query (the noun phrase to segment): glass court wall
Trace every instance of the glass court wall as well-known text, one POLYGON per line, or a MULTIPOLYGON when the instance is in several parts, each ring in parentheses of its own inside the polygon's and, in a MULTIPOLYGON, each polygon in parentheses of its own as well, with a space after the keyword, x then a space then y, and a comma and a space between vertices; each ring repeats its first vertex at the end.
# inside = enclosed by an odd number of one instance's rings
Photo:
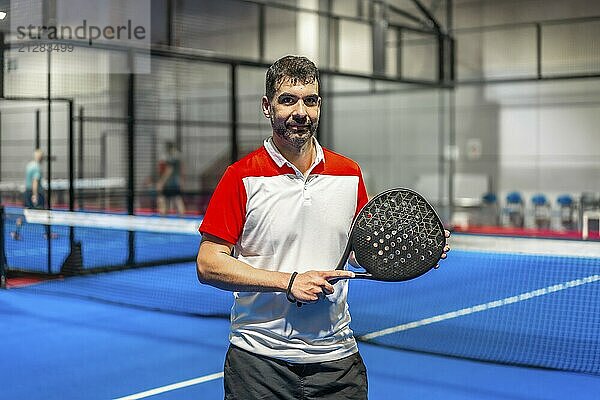
POLYGON ((598 219, 593 217, 600 209, 600 159, 596 150, 600 144, 600 138, 595 131, 600 95, 600 53, 598 43, 600 9, 597 3, 584 1, 550 2, 543 7, 534 1, 514 2, 481 2, 459 1, 455 3, 452 35, 456 42, 456 80, 453 139, 455 164, 453 175, 454 209, 454 222, 459 228, 472 232, 496 233, 573 238, 598 238, 598 219), (592 225, 582 234, 586 219, 592 225))
MULTIPOLYGON (((381 137, 373 141, 383 148, 399 145, 395 127, 378 127, 378 112, 393 112, 394 94, 372 94, 428 88, 430 92, 441 86, 437 67, 410 69, 399 55, 412 53, 419 64, 437 65, 436 47, 439 35, 422 27, 406 26, 407 32, 421 33, 418 39, 400 35, 398 26, 375 29, 376 21, 382 19, 383 11, 369 2, 329 1, 268 2, 228 0, 223 2, 182 0, 175 2, 153 2, 153 22, 153 46, 150 52, 150 73, 126 73, 127 69, 144 58, 138 51, 121 48, 86 48, 82 59, 37 58, 36 74, 24 74, 18 66, 25 62, 33 63, 11 46, 11 33, 5 35, 5 58, 11 66, 4 75, 3 135, 1 180, 18 183, 37 143, 49 154, 50 180, 68 179, 69 175, 68 132, 64 118, 52 112, 58 103, 51 105, 49 122, 45 98, 72 100, 74 132, 73 165, 75 179, 94 179, 98 190, 75 191, 75 208, 136 212, 153 212, 156 208, 156 184, 159 164, 168 141, 176 143, 183 163, 185 202, 191 212, 201 214, 213 189, 226 166, 259 146, 270 133, 270 128, 260 111, 260 99, 264 92, 264 72, 274 59, 289 53, 305 54, 316 61, 322 72, 324 106, 319 137, 323 143, 364 163, 372 194, 390 186, 411 185, 416 174, 408 171, 420 167, 415 163, 402 165, 403 176, 392 173, 397 169, 394 153, 370 153, 360 146, 365 131, 349 129, 348 111, 352 110, 364 122, 369 121, 381 137), (37 99, 17 125, 11 115, 13 104, 31 98, 37 99), (126 66, 124 74, 98 68, 109 63, 126 66), (374 52, 374 35, 384 38, 382 52, 374 52), (373 111, 370 119, 362 116, 363 111, 373 111), (33 140, 34 135, 43 138, 40 143, 33 140), (378 73, 372 68, 377 62, 380 66, 378 73), (411 84, 397 84, 400 79, 411 84)), ((436 140, 423 154, 430 169, 438 171, 440 129, 448 128, 435 121, 428 135, 436 140)), ((68 207, 67 196, 51 198, 51 206, 68 207)), ((3 191, 3 196, 19 203, 20 195, 3 191)), ((403 149, 414 156, 415 145, 404 144, 403 149)))
MULTIPOLYGON (((128 49, 86 49, 86 56, 64 62, 53 60, 34 66, 39 73, 23 75, 18 67, 29 61, 10 47, 11 35, 5 32, 4 98, 1 106, 0 178, 3 184, 22 181, 22 171, 39 137, 45 149, 50 128, 52 179, 68 178, 67 124, 60 115, 64 103, 54 102, 49 110, 57 109, 48 123, 47 90, 50 85, 52 98, 73 100, 75 178, 116 180, 98 181, 99 193, 76 192, 75 196, 102 197, 101 202, 75 201, 85 208, 153 212, 156 207, 155 183, 167 140, 177 143, 184 164, 185 200, 190 212, 201 213, 225 166, 260 145, 271 130, 259 111, 266 67, 275 59, 286 54, 304 54, 316 61, 322 73, 323 110, 318 139, 326 146, 356 159, 362 165, 371 194, 393 186, 408 186, 423 192, 439 209, 449 224, 471 232, 483 227, 508 228, 510 233, 545 235, 554 231, 580 238, 585 211, 598 209, 600 165, 596 152, 598 137, 594 132, 598 104, 600 60, 597 43, 600 9, 588 1, 552 2, 553 7, 541 7, 534 1, 515 2, 445 1, 425 3, 426 13, 414 1, 316 0, 277 1, 153 1, 151 72, 147 74, 98 74, 98 66, 110 62, 128 65, 128 49)), ((19 195, 2 190, 2 196, 18 202, 19 195)))

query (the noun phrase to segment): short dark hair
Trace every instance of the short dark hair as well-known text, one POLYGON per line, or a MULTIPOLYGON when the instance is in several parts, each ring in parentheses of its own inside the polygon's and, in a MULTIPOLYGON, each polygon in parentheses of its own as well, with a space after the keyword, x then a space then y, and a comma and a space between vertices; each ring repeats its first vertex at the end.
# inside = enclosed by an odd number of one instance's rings
POLYGON ((269 68, 266 73, 266 77, 265 94, 269 100, 272 100, 275 94, 277 84, 286 78, 291 78, 294 82, 299 81, 305 84, 312 83, 316 81, 320 90, 320 83, 319 72, 316 66, 312 61, 305 57, 289 55, 276 60, 269 68))

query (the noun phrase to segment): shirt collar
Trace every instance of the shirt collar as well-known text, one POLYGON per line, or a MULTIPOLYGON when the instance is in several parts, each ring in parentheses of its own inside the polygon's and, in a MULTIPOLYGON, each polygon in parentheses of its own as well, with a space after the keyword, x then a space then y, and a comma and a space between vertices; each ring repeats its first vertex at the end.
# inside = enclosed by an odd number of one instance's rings
MULTIPOLYGON (((270 156, 280 169, 285 164, 291 167, 292 165, 279 151, 272 141, 272 136, 264 140, 264 146, 270 156)), ((321 161, 325 162, 323 149, 322 148, 315 137, 312 138, 316 151, 316 157, 312 165, 313 166, 318 165, 321 161)))

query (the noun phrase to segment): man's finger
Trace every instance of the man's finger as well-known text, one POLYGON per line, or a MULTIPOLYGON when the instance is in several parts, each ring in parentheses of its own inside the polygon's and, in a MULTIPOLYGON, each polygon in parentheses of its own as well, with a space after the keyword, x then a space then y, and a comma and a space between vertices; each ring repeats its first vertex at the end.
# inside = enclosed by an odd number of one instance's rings
POLYGON ((327 295, 333 294, 334 292, 334 287, 329 282, 325 281, 326 283, 322 286, 323 288, 323 292, 327 295))
POLYGON ((319 299, 318 295, 311 295, 309 299, 300 301, 305 304, 309 304, 316 303, 319 299))
POLYGON ((342 277, 352 278, 355 276, 354 272, 345 270, 334 270, 330 271, 325 271, 322 273, 322 277, 328 280, 332 278, 337 278, 335 277, 344 278, 342 277))

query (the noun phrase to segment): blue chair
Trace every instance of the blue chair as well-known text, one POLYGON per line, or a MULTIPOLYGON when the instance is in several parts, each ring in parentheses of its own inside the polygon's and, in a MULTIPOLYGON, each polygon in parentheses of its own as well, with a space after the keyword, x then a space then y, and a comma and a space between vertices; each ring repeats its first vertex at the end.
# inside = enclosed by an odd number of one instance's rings
POLYGON ((524 225, 524 205, 522 196, 518 191, 514 191, 507 194, 506 199, 506 203, 505 214, 507 219, 505 222, 507 226, 522 228, 524 225))
POLYGON ((497 201, 497 196, 493 193, 489 192, 485 194, 484 194, 482 198, 484 204, 495 204, 497 201))
POLYGON ((560 195, 557 199, 557 203, 561 206, 572 206, 574 202, 573 197, 567 194, 562 194, 564 195, 560 195))
POLYGON ((536 206, 543 206, 548 205, 548 202, 546 196, 542 194, 537 194, 532 197, 532 203, 536 206))
POLYGON ((495 226, 499 225, 499 209, 496 194, 489 192, 482 195, 482 205, 479 224, 485 226, 495 226))
POLYGON ((571 230, 575 229, 575 220, 574 213, 575 203, 573 197, 568 194, 563 194, 557 197, 557 202, 559 206, 560 224, 561 227, 566 230, 571 230))
POLYGON ((533 206, 534 223, 536 228, 541 229, 549 229, 551 224, 551 208, 546 196, 543 194, 535 194, 531 199, 533 206))
POLYGON ((507 194, 506 200, 508 204, 522 204, 523 202, 521 194, 518 192, 514 191, 507 194))

